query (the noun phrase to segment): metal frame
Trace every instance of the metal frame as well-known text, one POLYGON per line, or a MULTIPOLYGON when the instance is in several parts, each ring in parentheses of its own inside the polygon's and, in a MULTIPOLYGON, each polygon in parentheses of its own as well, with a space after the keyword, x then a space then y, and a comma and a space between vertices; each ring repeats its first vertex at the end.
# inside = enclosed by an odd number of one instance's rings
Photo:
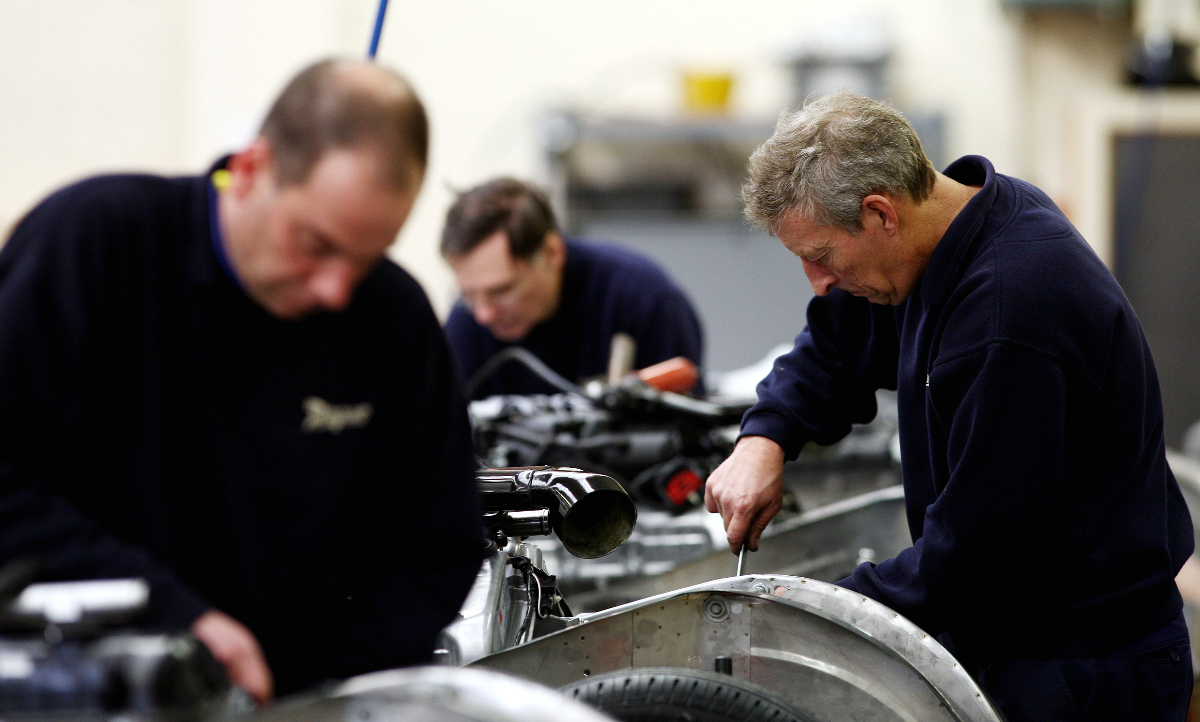
POLYGON ((472 664, 557 687, 607 672, 629 668, 673 666, 713 670, 717 657, 731 657, 734 676, 762 685, 786 697, 801 710, 821 720, 864 720, 997 722, 1001 719, 983 692, 946 649, 910 621, 878 602, 834 585, 810 579, 779 575, 749 575, 704 583, 570 620, 567 628, 483 658, 472 664))

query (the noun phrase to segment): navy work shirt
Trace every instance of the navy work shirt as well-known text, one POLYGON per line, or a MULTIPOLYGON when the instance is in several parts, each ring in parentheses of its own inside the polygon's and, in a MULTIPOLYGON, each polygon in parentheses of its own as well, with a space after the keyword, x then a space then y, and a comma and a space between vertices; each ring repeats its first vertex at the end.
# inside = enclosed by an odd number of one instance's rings
POLYGON ((27 215, 0 252, 0 564, 24 555, 42 556, 53 579, 143 577, 151 584, 151 627, 184 631, 205 610, 215 607, 246 623, 261 643, 281 694, 330 678, 427 661, 438 631, 454 618, 482 557, 481 519, 475 487, 467 416, 441 330, 420 286, 395 264, 384 260, 363 280, 346 312, 317 314, 295 322, 277 320, 249 299, 222 269, 214 248, 208 177, 174 178, 130 175, 92 178, 55 193, 27 215), (407 554, 414 539, 440 551, 434 559, 407 554))
POLYGON ((895 608, 934 635, 949 631, 957 656, 970 661, 1083 655, 1116 648, 1167 624, 1182 608, 1173 578, 1194 547, 1189 513, 1165 459, 1162 406, 1156 372, 1143 331, 1116 280, 1050 199, 1030 184, 997 173, 986 159, 970 155, 952 164, 944 173, 961 183, 983 187, 958 215, 937 246, 914 293, 900 307, 878 306, 839 290, 810 301, 807 327, 758 388, 759 401, 744 417, 742 434, 770 437, 793 459, 807 440, 830 444, 875 415, 874 390, 897 388, 904 487, 913 546, 879 564, 865 563, 841 584, 895 608))
MULTIPOLYGON (((621 247, 568 239, 561 298, 554 316, 534 327, 525 338, 513 344, 497 340, 487 329, 476 322, 469 309, 460 301, 453 309, 444 329, 463 379, 469 381, 478 369, 496 353, 514 344, 526 348, 564 378, 575 382, 606 373, 613 334, 624 331, 637 342, 635 368, 642 368, 681 355, 701 366, 703 354, 703 337, 700 321, 684 293, 651 260, 621 247)), ((508 363, 472 392, 472 399, 499 394, 553 393, 557 390, 518 364, 508 363)), ((694 391, 702 393, 702 383, 694 391)))

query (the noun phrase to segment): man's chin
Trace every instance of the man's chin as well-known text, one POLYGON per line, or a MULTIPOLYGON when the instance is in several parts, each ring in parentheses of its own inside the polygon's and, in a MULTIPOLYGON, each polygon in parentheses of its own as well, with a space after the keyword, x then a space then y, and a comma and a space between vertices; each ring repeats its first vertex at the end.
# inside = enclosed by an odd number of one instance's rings
POLYGON ((506 343, 513 343, 522 340, 528 333, 529 329, 524 327, 494 327, 488 327, 489 332, 499 341, 506 343))
POLYGON ((880 292, 857 290, 851 290, 851 295, 865 299, 874 304, 895 306, 901 304, 903 299, 897 299, 895 294, 880 292))
POLYGON ((281 301, 275 300, 267 302, 259 302, 259 305, 263 307, 270 315, 277 319, 284 321, 297 321, 316 312, 320 308, 311 304, 288 303, 281 301))

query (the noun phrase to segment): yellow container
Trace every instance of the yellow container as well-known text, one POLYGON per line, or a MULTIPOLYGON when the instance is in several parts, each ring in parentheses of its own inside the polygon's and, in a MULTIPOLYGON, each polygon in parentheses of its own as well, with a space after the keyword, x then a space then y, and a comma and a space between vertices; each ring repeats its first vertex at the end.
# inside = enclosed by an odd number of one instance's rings
POLYGON ((729 73, 698 71, 685 71, 683 75, 684 97, 684 107, 691 112, 706 114, 716 114, 728 112, 734 79, 733 75, 729 73))

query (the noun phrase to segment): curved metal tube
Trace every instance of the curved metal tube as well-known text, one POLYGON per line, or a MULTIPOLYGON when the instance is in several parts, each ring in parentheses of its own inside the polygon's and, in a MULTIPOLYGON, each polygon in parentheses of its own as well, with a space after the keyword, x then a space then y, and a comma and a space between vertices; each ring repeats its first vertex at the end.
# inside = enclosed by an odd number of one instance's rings
POLYGON ((574 469, 547 467, 481 469, 476 472, 484 512, 507 512, 540 509, 549 509, 551 527, 569 553, 582 558, 596 558, 615 551, 632 533, 636 520, 637 512, 634 503, 622 486, 610 477, 574 469))

